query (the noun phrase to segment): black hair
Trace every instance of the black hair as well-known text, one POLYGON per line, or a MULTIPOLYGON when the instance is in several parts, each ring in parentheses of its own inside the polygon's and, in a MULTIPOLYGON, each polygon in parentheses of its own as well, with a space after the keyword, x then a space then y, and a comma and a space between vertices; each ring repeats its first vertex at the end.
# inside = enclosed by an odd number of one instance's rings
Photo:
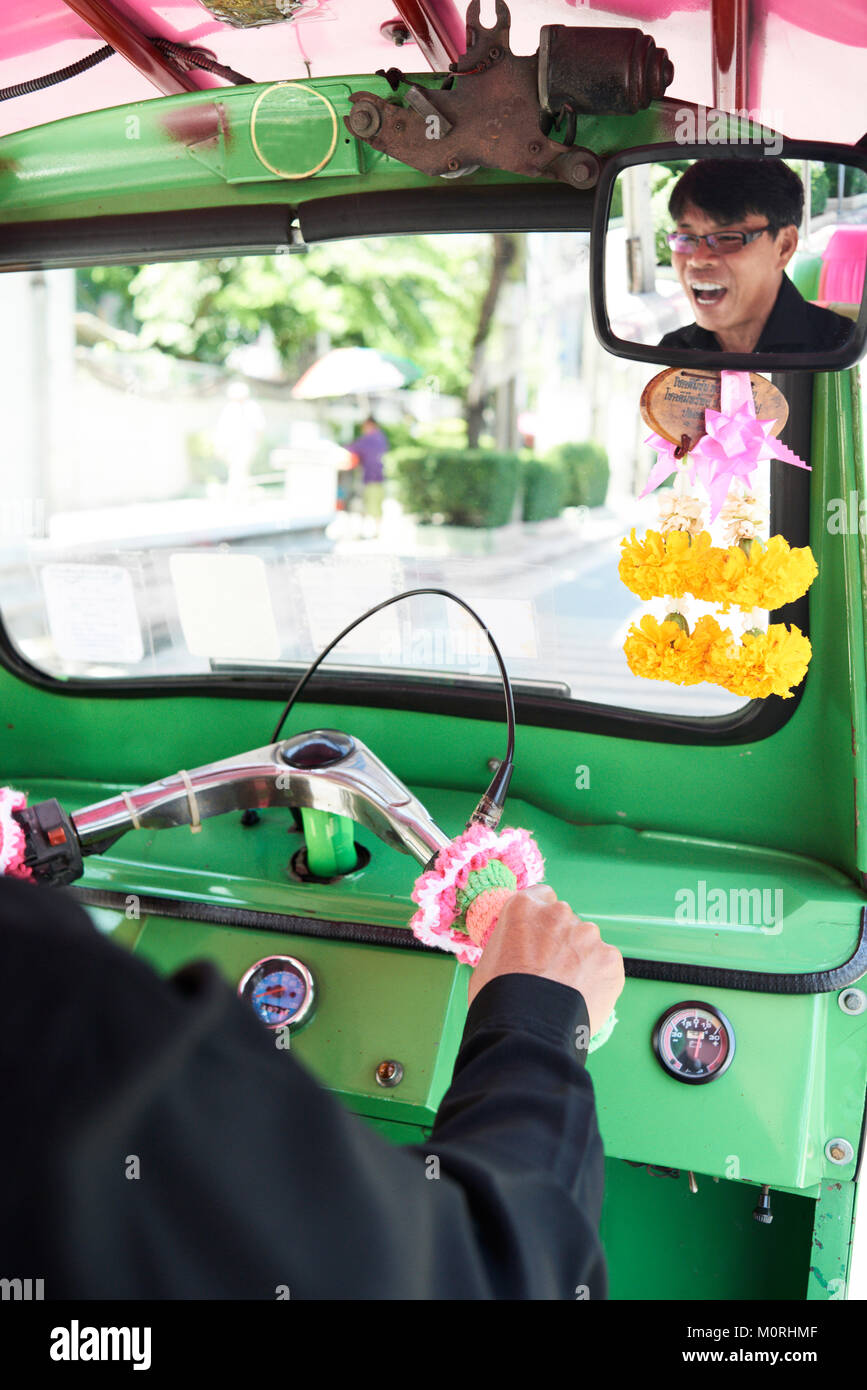
POLYGON ((669 199, 669 213, 676 222, 681 218, 687 206, 692 204, 721 226, 738 222, 751 213, 766 217, 770 233, 775 236, 781 228, 791 225, 799 226, 803 215, 804 191, 801 179, 783 160, 765 158, 760 160, 710 159, 696 161, 676 183, 669 199))

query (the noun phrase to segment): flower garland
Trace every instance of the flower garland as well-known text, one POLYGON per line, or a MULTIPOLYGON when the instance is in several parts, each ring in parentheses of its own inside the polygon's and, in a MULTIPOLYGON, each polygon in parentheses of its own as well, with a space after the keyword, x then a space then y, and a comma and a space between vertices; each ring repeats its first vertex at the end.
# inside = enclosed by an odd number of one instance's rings
POLYGON ((651 529, 638 541, 633 527, 629 540, 623 539, 619 574, 623 583, 642 600, 669 596, 677 599, 688 594, 702 601, 721 603, 724 613, 733 605, 745 610, 780 608, 805 594, 819 570, 809 547, 791 548, 785 538, 777 534, 764 543, 755 536, 725 549, 713 545, 711 535, 705 530, 693 536, 682 530, 669 531, 667 536, 651 529))
POLYGON ((804 595, 819 572, 810 547, 792 548, 783 536, 760 537, 767 516, 757 497, 748 488, 751 473, 760 459, 774 456, 807 469, 802 460, 769 437, 774 421, 756 421, 748 373, 721 373, 721 412, 705 411, 709 437, 680 459, 669 442, 654 433, 648 440, 660 453, 642 497, 675 471, 674 490, 660 499, 660 525, 637 540, 635 529, 622 541, 619 574, 623 583, 642 600, 667 599, 670 610, 661 622, 648 613, 630 627, 623 647, 630 670, 637 676, 687 685, 709 682, 748 698, 789 697, 804 678, 812 654, 811 643, 797 627, 779 623, 759 627, 757 610, 776 610, 804 595), (691 628, 680 608, 686 598, 717 604, 724 615, 733 607, 753 615, 741 637, 706 613, 691 628), (703 523, 705 503, 687 491, 687 478, 708 490, 712 524, 718 516, 727 546, 716 545, 703 523))
POLYGON ((672 618, 659 622, 650 615, 644 615, 638 627, 632 625, 624 647, 630 669, 637 676, 687 685, 710 682, 748 698, 765 698, 772 693, 788 699, 806 673, 811 654, 811 643, 797 627, 772 623, 767 630, 750 629, 739 643, 731 631, 720 627, 711 615, 700 617, 691 633, 672 618))

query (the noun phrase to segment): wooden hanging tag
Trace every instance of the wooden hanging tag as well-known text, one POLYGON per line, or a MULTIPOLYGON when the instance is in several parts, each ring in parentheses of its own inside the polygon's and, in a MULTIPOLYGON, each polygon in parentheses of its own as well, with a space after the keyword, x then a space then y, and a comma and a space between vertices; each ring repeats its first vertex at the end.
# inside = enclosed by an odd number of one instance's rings
MULTIPOLYGON (((654 377, 643 390, 640 401, 640 412, 645 423, 656 433, 679 446, 685 434, 694 446, 705 433, 705 409, 719 410, 721 399, 721 379, 719 371, 688 368, 669 368, 654 377)), ((788 406, 784 396, 769 380, 756 373, 749 373, 757 420, 776 420, 771 434, 776 437, 785 425, 788 415, 788 406)))

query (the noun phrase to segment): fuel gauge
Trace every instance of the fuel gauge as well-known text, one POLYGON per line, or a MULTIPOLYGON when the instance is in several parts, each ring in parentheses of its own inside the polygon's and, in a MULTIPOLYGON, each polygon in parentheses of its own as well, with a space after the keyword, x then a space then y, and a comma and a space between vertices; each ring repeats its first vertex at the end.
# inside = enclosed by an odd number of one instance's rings
POLYGON ((722 1012, 701 1002, 688 1001, 668 1009, 655 1025, 652 1037, 654 1051, 662 1067, 679 1081, 694 1084, 703 1084, 715 1079, 726 1071, 732 1061, 735 1050, 735 1039, 732 1025, 722 1012))
POLYGON ((273 956, 258 961, 246 972, 239 984, 239 996, 248 999, 258 1017, 268 1028, 297 1027, 309 1016, 314 1001, 314 982, 309 970, 295 958, 287 956, 273 956))

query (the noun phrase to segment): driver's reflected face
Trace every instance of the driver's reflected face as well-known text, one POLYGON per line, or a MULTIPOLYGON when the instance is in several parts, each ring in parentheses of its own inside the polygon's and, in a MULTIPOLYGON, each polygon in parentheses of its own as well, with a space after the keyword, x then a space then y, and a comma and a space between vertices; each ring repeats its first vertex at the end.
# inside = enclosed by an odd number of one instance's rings
MULTIPOLYGON (((775 235, 765 232, 733 253, 724 254, 711 248, 703 241, 686 253, 672 252, 672 263, 687 295, 697 324, 717 335, 723 347, 732 350, 752 350, 773 307, 780 286, 783 268, 797 248, 797 228, 785 227, 775 235)), ((767 226, 767 217, 751 212, 736 223, 719 224, 692 204, 688 204, 677 224, 677 231, 699 235, 728 231, 752 232, 767 226)))

